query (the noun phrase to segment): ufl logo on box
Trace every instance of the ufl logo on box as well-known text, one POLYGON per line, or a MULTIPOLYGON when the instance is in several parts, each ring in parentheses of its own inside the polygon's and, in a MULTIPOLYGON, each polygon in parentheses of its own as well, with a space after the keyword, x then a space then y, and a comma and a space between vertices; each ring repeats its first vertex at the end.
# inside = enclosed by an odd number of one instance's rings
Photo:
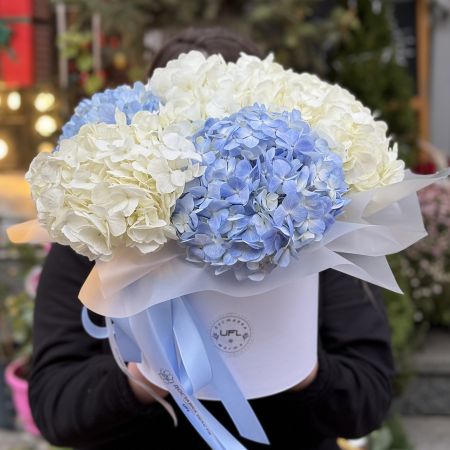
POLYGON ((243 350, 248 345, 251 340, 251 328, 248 320, 240 316, 233 314, 228 314, 218 318, 211 327, 210 334, 212 340, 219 349, 227 353, 235 353, 243 350))

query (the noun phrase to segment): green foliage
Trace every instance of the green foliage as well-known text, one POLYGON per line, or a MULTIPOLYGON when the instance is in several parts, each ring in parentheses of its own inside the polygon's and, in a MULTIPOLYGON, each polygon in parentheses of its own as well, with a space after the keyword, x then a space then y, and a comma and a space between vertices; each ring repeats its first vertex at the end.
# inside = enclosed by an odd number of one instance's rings
POLYGON ((252 4, 251 13, 248 17, 252 36, 266 48, 275 52, 277 58, 281 63, 298 71, 308 70, 316 73, 347 88, 360 100, 388 123, 390 133, 399 144, 400 155, 409 165, 413 164, 413 150, 416 140, 416 115, 410 104, 414 93, 413 80, 405 68, 397 64, 392 29, 392 16, 391 3, 386 0, 380 0, 381 9, 375 11, 372 0, 358 0, 356 9, 348 9, 348 1, 341 1, 341 6, 337 6, 319 17, 318 8, 324 6, 325 2, 318 0, 288 0, 276 1, 254 0, 252 4))
POLYGON ((87 31, 81 31, 76 27, 72 27, 61 36, 58 41, 58 45, 61 49, 65 57, 70 59, 91 57, 91 65, 88 67, 84 67, 85 70, 89 70, 92 66, 92 58, 90 53, 89 48, 91 44, 92 36, 91 32, 87 31))
POLYGON ((291 67, 297 71, 311 71, 325 77, 329 74, 328 53, 351 37, 351 32, 358 27, 358 21, 352 11, 339 7, 332 9, 330 13, 324 17, 320 18, 315 17, 317 8, 323 3, 317 0, 287 0, 275 1, 256 0, 251 3, 248 18, 252 37, 268 51, 272 51, 276 54, 277 60, 286 67, 291 67))
POLYGON ((11 328, 13 341, 17 349, 17 356, 31 356, 32 340, 32 328, 33 322, 34 300, 24 291, 16 295, 8 296, 5 300, 5 308, 8 318, 9 325, 11 328))
POLYGON ((381 6, 379 10, 374 10, 372 0, 359 0, 355 12, 361 26, 352 28, 350 37, 345 40, 333 57, 333 69, 331 73, 331 78, 349 89, 370 108, 378 113, 380 117, 388 123, 390 132, 400 145, 400 154, 409 164, 413 164, 411 148, 416 144, 416 117, 411 105, 411 99, 414 94, 414 87, 412 78, 404 67, 400 66, 396 61, 395 47, 391 25, 392 13, 391 4, 385 0, 379 2, 381 6))
POLYGON ((61 49, 64 56, 73 61, 77 69, 82 76, 82 85, 85 93, 91 95, 104 87, 104 81, 102 76, 94 71, 94 66, 91 48, 92 44, 92 34, 88 31, 81 31, 77 25, 72 27, 65 33, 59 37, 58 45, 61 49))
POLYGON ((400 264, 400 255, 391 255, 389 259, 390 266, 396 275, 397 281, 404 294, 398 294, 391 291, 385 290, 384 293, 386 308, 391 331, 392 348, 396 365, 396 377, 394 387, 397 394, 401 393, 408 381, 411 375, 410 359, 412 352, 417 344, 417 337, 414 319, 415 311, 415 307, 410 295, 408 281, 402 276, 399 268, 400 264))
POLYGON ((23 283, 21 289, 17 290, 17 287, 8 286, 0 284, 0 360, 9 360, 17 356, 23 356, 28 357, 31 353, 32 330, 34 306, 34 299, 31 292, 27 292, 25 281, 27 277, 33 269, 39 266, 45 254, 41 246, 29 245, 14 245, 10 244, 2 249, 8 251, 8 255, 9 261, 13 262, 16 266, 16 275, 23 283))
POLYGON ((189 26, 218 24, 232 28, 249 35, 266 50, 275 52, 278 60, 287 66, 299 70, 309 69, 326 76, 327 68, 326 54, 349 35, 349 31, 358 25, 352 12, 344 8, 335 8, 328 16, 318 20, 313 20, 314 12, 323 2, 319 0, 250 0, 245 2, 218 0, 203 0, 195 2, 181 2, 174 0, 161 0, 149 2, 145 0, 110 0, 106 2, 102 0, 66 0, 67 4, 78 5, 77 27, 89 27, 91 16, 95 13, 99 13, 102 21, 102 30, 108 36, 120 36, 120 47, 126 51, 132 67, 141 67, 141 77, 145 75, 143 36, 145 31, 152 29, 168 29, 174 31, 189 26))
POLYGON ((65 0, 66 4, 76 6, 78 11, 75 26, 81 29, 87 29, 90 25, 92 15, 96 13, 100 14, 102 31, 107 36, 115 36, 119 38, 117 51, 123 50, 129 59, 129 66, 128 75, 131 81, 145 77, 147 65, 144 59, 144 51, 143 36, 146 31, 156 28, 167 28, 178 29, 196 24, 216 22, 223 18, 224 12, 230 9, 230 5, 235 4, 241 9, 241 2, 233 2, 222 0, 202 0, 194 2, 181 2, 177 0, 129 0, 125 1, 121 0, 65 0))
POLYGON ((0 362, 7 361, 12 356, 14 352, 13 345, 9 323, 6 317, 6 314, 4 301, 7 296, 8 292, 8 288, 4 284, 0 284, 0 362))

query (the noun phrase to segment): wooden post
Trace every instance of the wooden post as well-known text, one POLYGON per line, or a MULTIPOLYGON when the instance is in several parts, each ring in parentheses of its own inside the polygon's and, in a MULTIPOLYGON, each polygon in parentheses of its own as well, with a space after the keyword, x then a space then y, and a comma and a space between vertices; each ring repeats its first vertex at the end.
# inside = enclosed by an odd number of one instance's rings
MULTIPOLYGON (((429 23, 428 0, 416 0, 417 47, 417 75, 418 97, 418 110, 419 132, 419 142, 429 142, 430 137, 429 114, 429 40, 429 23)), ((429 159, 427 153, 422 150, 422 145, 419 145, 419 156, 418 154, 419 163, 425 163, 429 159)))

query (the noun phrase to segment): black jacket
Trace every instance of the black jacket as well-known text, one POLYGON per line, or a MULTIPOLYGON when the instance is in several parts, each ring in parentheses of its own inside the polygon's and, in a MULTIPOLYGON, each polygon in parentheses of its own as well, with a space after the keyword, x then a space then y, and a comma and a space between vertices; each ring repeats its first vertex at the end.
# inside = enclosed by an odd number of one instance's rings
MULTIPOLYGON (((93 339, 84 332, 80 319, 81 304, 77 298, 79 290, 93 265, 87 259, 76 254, 68 247, 53 245, 44 267, 36 300, 34 330, 34 350, 29 395, 33 416, 43 435, 53 444, 84 449, 177 450, 182 448, 199 450, 208 448, 179 411, 179 427, 174 429, 171 419, 158 403, 146 407, 137 401, 129 387, 126 377, 117 367, 106 342, 93 339)), ((327 270, 320 274, 319 372, 314 382, 302 392, 286 392, 262 399, 252 400, 251 403, 271 442, 271 448, 286 450, 315 449, 326 450, 337 449, 336 437, 361 437, 380 425, 390 405, 393 367, 388 326, 381 293, 378 289, 337 271, 327 270)), ((220 404, 216 402, 204 402, 219 420, 233 432, 234 428, 220 404)), ((248 449, 269 448, 240 439, 248 449)))

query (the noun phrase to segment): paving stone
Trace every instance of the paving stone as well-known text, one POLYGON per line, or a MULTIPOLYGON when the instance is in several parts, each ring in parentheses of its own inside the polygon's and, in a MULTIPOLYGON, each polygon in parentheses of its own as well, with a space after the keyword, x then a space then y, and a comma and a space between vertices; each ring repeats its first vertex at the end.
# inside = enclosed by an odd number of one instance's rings
POLYGON ((412 363, 414 373, 414 377, 409 384, 399 402, 399 408, 402 414, 409 415, 446 415, 450 416, 450 353, 448 350, 450 347, 450 333, 434 331, 428 337, 424 347, 414 355, 412 363))
POLYGON ((0 429, 0 450, 49 450, 50 446, 40 438, 36 438, 24 432, 16 431, 9 431, 0 429))
POLYGON ((426 417, 422 416, 408 416, 403 418, 403 424, 409 439, 415 450, 450 450, 450 417, 446 417, 430 416, 426 417))

